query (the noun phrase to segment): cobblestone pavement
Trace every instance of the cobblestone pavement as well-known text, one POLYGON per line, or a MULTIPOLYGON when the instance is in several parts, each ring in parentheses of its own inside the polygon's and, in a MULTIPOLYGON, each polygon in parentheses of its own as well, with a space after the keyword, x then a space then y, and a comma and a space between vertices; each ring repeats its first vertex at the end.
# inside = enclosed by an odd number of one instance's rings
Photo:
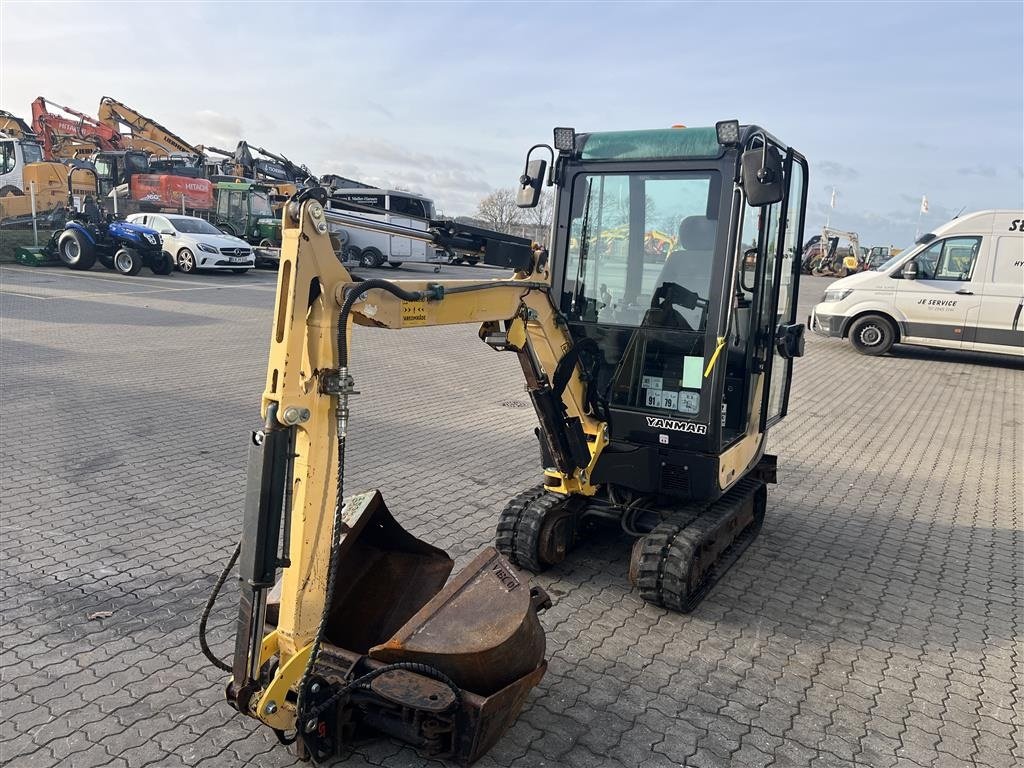
MULTIPOLYGON (((480 766, 1014 766, 1024 759, 1021 677, 1022 501, 1021 473, 1024 367, 999 357, 901 348, 881 360, 859 356, 844 342, 813 337, 797 367, 790 417, 769 438, 779 458, 779 485, 770 490, 768 519, 759 538, 695 613, 683 617, 644 604, 626 583, 627 539, 609 534, 588 544, 539 580, 556 602, 544 616, 551 666, 518 722, 480 766)), ((17 768, 36 766, 285 766, 295 762, 269 731, 234 713, 223 701, 224 676, 206 663, 196 645, 196 623, 207 594, 239 534, 247 431, 257 424, 273 295, 272 274, 125 279, 111 274, 3 267, 2 278, 2 473, 0 763, 17 768)), ((354 405, 348 489, 378 486, 408 529, 464 561, 491 538, 496 515, 507 496, 537 481, 532 410, 502 405, 525 397, 515 357, 486 349, 468 328, 393 331, 358 331, 353 366, 361 392, 354 405)), ((429 763, 396 742, 380 740, 360 746, 345 765, 421 766, 429 763)), ((235 604, 226 593, 212 629, 218 652, 228 656, 235 604)), ((817 301, 825 281, 807 279, 801 305, 817 301)))

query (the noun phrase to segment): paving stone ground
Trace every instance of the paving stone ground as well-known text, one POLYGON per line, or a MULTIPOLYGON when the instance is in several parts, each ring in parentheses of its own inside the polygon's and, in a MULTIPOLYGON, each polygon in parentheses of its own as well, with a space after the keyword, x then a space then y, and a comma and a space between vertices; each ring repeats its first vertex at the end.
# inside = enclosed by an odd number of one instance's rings
MULTIPOLYGON (((556 603, 544 616, 551 666, 518 722, 480 766, 870 766, 1010 768, 1024 760, 1022 676, 1022 477, 1024 365, 993 356, 903 348, 881 359, 862 357, 841 341, 812 337, 797 365, 790 417, 771 433, 769 449, 779 455, 779 485, 770 490, 768 516, 761 536, 694 614, 679 616, 644 604, 625 580, 629 540, 605 533, 539 580, 556 603)), ((247 431, 257 424, 273 298, 273 274, 124 279, 110 273, 0 267, 0 494, 0 665, 0 762, 10 767, 291 766, 296 760, 267 730, 234 713, 223 701, 224 678, 198 652, 196 626, 205 598, 240 532, 247 431)), ((468 327, 395 332, 359 330, 353 358, 360 391, 353 412, 348 489, 380 487, 403 525, 463 561, 492 538, 496 514, 508 496, 537 481, 532 410, 502 405, 525 397, 515 356, 491 352, 468 327)), ((422 766, 430 763, 396 742, 381 740, 358 746, 345 766, 422 766)), ((216 612, 211 632, 218 652, 227 657, 235 607, 230 590, 216 612)), ((806 279, 801 304, 805 308, 819 298, 825 281, 806 279)))

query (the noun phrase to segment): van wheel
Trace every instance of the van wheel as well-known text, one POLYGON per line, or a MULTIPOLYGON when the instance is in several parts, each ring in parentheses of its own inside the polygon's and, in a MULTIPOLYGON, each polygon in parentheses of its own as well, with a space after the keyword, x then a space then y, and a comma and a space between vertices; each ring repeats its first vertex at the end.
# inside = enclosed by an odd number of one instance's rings
POLYGON ((345 248, 343 252, 343 261, 347 263, 361 263, 362 250, 358 246, 352 245, 345 248))
POLYGON ((387 262, 388 266, 394 269, 400 268, 403 262, 389 261, 387 262))
POLYGON ((94 265, 96 258, 95 249, 81 233, 73 229, 69 229, 62 233, 58 241, 58 254, 61 261, 69 268, 75 270, 89 270, 94 265))
POLYGON ((850 327, 848 335, 852 344, 857 351, 865 355, 876 356, 882 355, 889 351, 895 342, 896 338, 896 332, 891 322, 881 315, 869 314, 856 319, 850 327))

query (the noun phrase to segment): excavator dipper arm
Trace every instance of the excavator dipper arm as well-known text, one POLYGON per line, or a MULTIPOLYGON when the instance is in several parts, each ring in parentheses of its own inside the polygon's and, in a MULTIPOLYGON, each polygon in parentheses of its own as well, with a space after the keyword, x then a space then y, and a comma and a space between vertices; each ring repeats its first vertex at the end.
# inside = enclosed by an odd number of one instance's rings
MULTIPOLYGON (((479 323, 486 342, 518 354, 555 467, 546 469, 550 490, 586 495, 593 492, 587 476, 607 440, 605 427, 588 412, 581 376, 558 365, 573 345, 549 298, 549 277, 536 253, 511 279, 484 281, 355 281, 333 254, 322 197, 306 192, 286 205, 269 366, 262 401, 263 428, 253 435, 239 570, 241 598, 228 700, 238 710, 271 726, 284 741, 294 732, 301 749, 315 759, 325 758, 366 727, 407 741, 426 754, 468 764, 485 752, 513 721, 528 693, 544 673, 544 637, 535 613, 548 603, 543 591, 529 587, 496 550, 488 548, 444 585, 453 563, 446 554, 403 531, 376 491, 344 498, 344 447, 350 422, 350 401, 358 394, 348 362, 348 341, 353 325, 398 329, 433 325, 479 323), (278 607, 267 602, 278 568, 281 572, 278 607)), ((357 219, 365 229, 387 226, 357 219)), ((410 236, 432 237, 410 229, 410 236)))

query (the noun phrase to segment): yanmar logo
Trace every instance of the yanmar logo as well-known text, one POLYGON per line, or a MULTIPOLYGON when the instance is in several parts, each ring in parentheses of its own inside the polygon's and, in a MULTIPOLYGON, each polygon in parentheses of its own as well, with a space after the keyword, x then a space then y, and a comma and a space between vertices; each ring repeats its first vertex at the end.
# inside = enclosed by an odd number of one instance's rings
POLYGON ((647 423, 649 427, 702 435, 707 433, 707 425, 685 421, 658 417, 647 417, 647 423))

